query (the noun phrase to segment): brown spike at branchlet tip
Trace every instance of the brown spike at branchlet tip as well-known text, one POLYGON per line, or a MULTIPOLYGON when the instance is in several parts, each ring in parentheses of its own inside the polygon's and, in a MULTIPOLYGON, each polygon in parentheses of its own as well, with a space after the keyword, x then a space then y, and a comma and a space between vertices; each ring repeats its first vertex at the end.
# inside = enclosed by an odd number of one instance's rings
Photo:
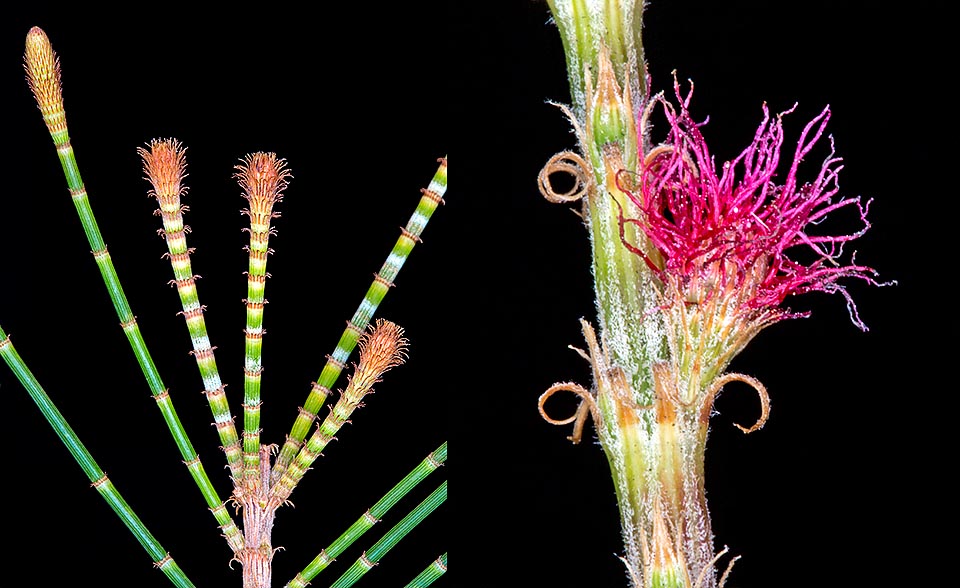
POLYGON ((45 32, 39 27, 32 27, 26 37, 24 59, 24 66, 28 82, 46 124, 51 134, 65 133, 67 129, 62 93, 61 70, 59 60, 45 32))
POLYGON ((358 341, 359 352, 359 359, 352 382, 353 386, 359 389, 368 390, 386 371, 403 363, 407 359, 408 340, 403 337, 404 332, 402 328, 394 323, 382 319, 378 319, 358 341))
POLYGON ((182 185, 183 179, 187 176, 185 155, 186 149, 176 138, 168 139, 153 139, 148 145, 148 149, 143 147, 136 149, 143 161, 144 178, 151 183, 152 187, 149 194, 157 198, 162 210, 169 212, 175 212, 180 205, 180 198, 188 189, 182 185))
POLYGON ((286 159, 278 159, 275 153, 256 152, 245 156, 240 164, 236 165, 234 177, 238 180, 245 197, 250 202, 250 208, 247 214, 253 219, 258 218, 267 224, 272 214, 272 208, 274 204, 282 199, 282 192, 287 186, 292 175, 287 167, 286 159))

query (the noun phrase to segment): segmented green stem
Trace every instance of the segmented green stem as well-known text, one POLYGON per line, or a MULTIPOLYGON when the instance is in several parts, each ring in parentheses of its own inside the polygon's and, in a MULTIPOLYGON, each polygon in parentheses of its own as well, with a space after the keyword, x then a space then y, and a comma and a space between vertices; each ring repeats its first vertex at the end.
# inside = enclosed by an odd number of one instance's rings
POLYGON ((248 273, 248 289, 246 303, 245 350, 244 373, 244 477, 249 478, 259 478, 260 432, 260 390, 262 367, 262 358, 263 316, 265 303, 266 267, 268 248, 269 224, 262 230, 255 230, 251 221, 248 273))
POLYGON ((443 575, 447 569, 447 553, 443 553, 438 559, 434 561, 411 581, 405 588, 426 588, 443 575))
POLYGON ((275 503, 280 504, 285 502, 317 457, 359 406, 366 395, 372 392, 372 386, 378 382, 386 371, 403 363, 407 342, 403 337, 403 330, 397 325, 379 318, 374 328, 370 329, 359 339, 360 353, 358 362, 346 388, 331 411, 277 482, 271 487, 271 495, 275 503))
POLYGON ((152 535, 99 466, 56 407, 17 352, 4 330, 0 326, 0 354, 31 397, 45 418, 101 496, 142 546, 156 566, 179 588, 194 588, 193 584, 173 559, 152 535))
POLYGON ((72 199, 103 280, 122 327, 157 404, 189 471, 234 552, 242 548, 242 536, 210 481, 196 452, 178 417, 168 393, 153 362, 122 288, 117 274, 100 232, 86 192, 64 122, 62 132, 51 133, 72 199))
POLYGON ((271 491, 277 498, 277 502, 281 503, 288 499, 293 490, 316 459, 359 405, 363 395, 349 394, 345 391, 338 400, 328 415, 311 436, 305 445, 286 469, 278 481, 272 486, 271 491))
POLYGON ((318 411, 325 401, 356 345, 358 339, 364 331, 416 243, 434 211, 441 202, 447 186, 447 159, 442 158, 438 169, 428 187, 422 190, 423 196, 395 245, 368 290, 363 300, 348 323, 333 353, 329 356, 318 380, 314 382, 305 404, 301 409, 274 466, 271 479, 274 483, 279 480, 299 450, 316 417, 318 411))
POLYGON ((204 497, 232 549, 236 551, 242 548, 242 536, 212 484, 187 434, 180 421, 171 399, 154 364, 122 288, 119 279, 99 230, 76 163, 74 152, 68 140, 65 144, 56 146, 64 170, 71 195, 81 220, 95 259, 122 326, 156 402, 191 475, 204 497))
POLYGON ((332 584, 330 588, 349 588, 366 573, 376 565, 391 548, 411 530, 446 500, 447 481, 444 481, 440 486, 402 520, 389 531, 356 561, 337 581, 332 584))
POLYGON ((193 348, 193 353, 203 381, 204 391, 212 412, 216 429, 235 483, 239 483, 242 475, 242 451, 233 418, 219 373, 212 345, 207 332, 204 316, 205 307, 200 304, 190 258, 192 249, 188 248, 186 234, 189 230, 184 223, 183 214, 187 208, 181 205, 180 197, 186 190, 180 183, 186 171, 185 151, 177 140, 151 141, 150 150, 138 149, 144 160, 144 169, 153 187, 151 194, 157 198, 169 258, 174 276, 171 284, 176 285, 193 348))
POLYGON ((339 537, 327 547, 321 551, 319 555, 286 586, 286 588, 303 588, 332 562, 376 523, 401 499, 426 477, 445 463, 447 455, 447 442, 444 442, 439 448, 430 454, 356 521, 339 537))
POLYGON ((244 191, 244 197, 248 200, 249 208, 242 211, 250 220, 249 230, 250 240, 248 247, 249 257, 247 276, 248 286, 246 305, 244 382, 244 414, 243 445, 244 479, 249 486, 254 487, 260 483, 261 474, 260 461, 260 394, 262 363, 263 314, 266 301, 264 296, 266 280, 269 275, 266 271, 267 259, 269 252, 269 237, 272 231, 271 219, 279 215, 273 211, 274 205, 282 199, 282 192, 286 187, 290 176, 285 160, 277 158, 276 154, 259 152, 247 155, 237 169, 236 177, 244 191))

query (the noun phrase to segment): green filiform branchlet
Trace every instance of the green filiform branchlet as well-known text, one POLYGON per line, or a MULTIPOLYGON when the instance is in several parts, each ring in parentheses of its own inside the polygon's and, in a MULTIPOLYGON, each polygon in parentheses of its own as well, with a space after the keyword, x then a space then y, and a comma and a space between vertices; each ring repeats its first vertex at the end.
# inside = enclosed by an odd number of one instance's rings
MULTIPOLYGON (((268 588, 272 580, 272 532, 275 515, 320 452, 347 421, 386 371, 404 362, 407 343, 401 328, 382 319, 370 326, 372 317, 446 191, 446 163, 444 159, 397 242, 346 329, 321 376, 322 388, 315 387, 307 404, 312 411, 305 425, 308 430, 356 344, 361 346, 360 358, 338 402, 304 445, 305 429, 288 456, 289 467, 271 467, 273 445, 260 444, 259 420, 264 291, 273 210, 290 177, 285 162, 272 153, 254 153, 241 160, 236 176, 250 205, 244 212, 250 219, 244 399, 244 442, 239 441, 207 331, 191 265, 183 214, 188 209, 180 203, 186 174, 185 149, 176 139, 156 140, 139 150, 158 205, 174 278, 197 363, 234 484, 232 500, 243 518, 242 534, 213 488, 180 422, 150 356, 111 262, 84 189, 69 139, 61 92, 59 64, 44 32, 35 27, 27 37, 26 64, 29 82, 54 141, 74 203, 111 300, 146 379, 187 466, 242 568, 244 588, 268 588)), ((159 546, 73 434, 15 352, 9 339, 0 329, 0 352, 101 494, 176 587, 192 586, 174 561, 159 546)), ((374 525, 393 506, 446 460, 445 442, 330 545, 293 581, 307 582, 374 525)), ((357 562, 361 569, 350 572, 337 582, 347 587, 374 565, 389 549, 446 499, 445 483, 382 538, 357 562)), ((445 567, 445 559, 428 567, 425 586, 438 576, 434 568, 445 567)), ((306 409, 302 409, 293 432, 298 432, 306 409)))
POLYGON ((447 569, 447 553, 444 553, 434 561, 411 581, 405 588, 425 588, 445 574, 447 569))
MULTIPOLYGON (((314 560, 292 580, 287 584, 285 588, 306 588, 310 581, 326 568, 344 551, 383 518, 392 507, 426 477, 445 463, 447 455, 447 444, 445 441, 440 447, 429 455, 395 486, 359 518, 340 536, 320 552, 314 560)), ((446 562, 444 557, 444 572, 446 562)))
POLYGON ((152 187, 150 193, 158 202, 163 228, 161 232, 169 249, 167 253, 174 275, 171 284, 176 286, 182 307, 181 313, 185 320, 192 344, 194 356, 204 384, 204 390, 214 418, 214 422, 235 484, 239 484, 243 473, 242 451, 233 418, 217 366, 214 349, 208 336, 204 316, 205 307, 199 301, 195 277, 191 265, 192 249, 188 247, 186 235, 190 230, 184 223, 183 213, 187 210, 180 200, 187 190, 183 182, 186 175, 186 148, 176 139, 152 140, 147 148, 137 149, 144 163, 144 172, 152 187))
POLYGON ((445 481, 406 516, 392 528, 368 550, 363 553, 331 586, 331 588, 348 588, 353 585, 376 565, 387 552, 391 549, 418 524, 434 511, 446 500, 447 492, 447 481, 445 481))
POLYGON ((280 215, 273 208, 279 202, 291 176, 284 160, 271 153, 258 152, 245 157, 242 163, 236 166, 236 177, 250 206, 242 211, 249 219, 250 225, 248 229, 250 241, 246 248, 249 254, 247 282, 244 374, 244 427, 243 431, 244 481, 246 485, 258 485, 260 478, 260 391, 262 368, 263 322, 266 280, 270 275, 266 272, 267 258, 270 253, 269 238, 273 230, 271 219, 280 215))
POLYGON ((285 502, 311 465, 359 406, 366 395, 373 393, 373 387, 385 372, 403 363, 406 357, 408 342, 403 336, 403 330, 394 323, 380 319, 358 341, 360 357, 353 374, 340 397, 325 419, 317 428, 278 481, 273 485, 272 494, 278 504, 285 502))
POLYGON ((270 479, 274 483, 280 480, 291 462, 301 449, 305 438, 319 411, 325 402, 358 341, 389 289, 394 286, 394 281, 414 247, 420 240, 420 236, 437 207, 442 203, 447 184, 447 159, 441 158, 439 166, 427 188, 421 190, 423 195, 393 248, 371 284, 358 308, 347 324, 333 353, 329 355, 318 380, 314 383, 276 460, 270 479))
POLYGON ((63 102, 59 62, 47 36, 39 27, 33 27, 27 35, 25 53, 25 67, 29 84, 49 130, 64 172, 69 191, 96 263, 122 327, 159 409, 191 475, 235 553, 242 548, 242 539, 235 524, 213 486, 189 438, 180 421, 169 394, 154 364, 125 295, 99 229, 84 186, 70 141, 63 102))
POLYGON ((92 485, 142 546, 153 562, 170 580, 177 588, 193 588, 194 584, 188 578, 179 566, 154 537, 135 513, 94 459, 21 358, 9 337, 0 326, 0 355, 24 387, 45 418, 84 472, 92 485))

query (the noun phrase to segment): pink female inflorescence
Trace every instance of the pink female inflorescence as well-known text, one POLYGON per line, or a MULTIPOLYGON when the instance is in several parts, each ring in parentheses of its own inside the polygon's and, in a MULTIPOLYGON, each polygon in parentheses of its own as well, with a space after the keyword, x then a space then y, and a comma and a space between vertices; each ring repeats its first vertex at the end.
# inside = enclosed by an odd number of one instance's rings
POLYGON ((707 122, 695 123, 688 110, 693 88, 683 97, 676 81, 674 89, 680 104, 679 112, 660 94, 653 98, 644 116, 660 104, 670 128, 665 143, 649 151, 636 178, 620 177, 621 188, 640 211, 639 219, 622 218, 620 223, 637 225, 646 236, 657 254, 627 243, 628 248, 642 256, 657 276, 684 297, 697 299, 737 292, 741 310, 766 322, 806 315, 777 308, 788 295, 817 291, 843 294, 855 326, 867 331, 847 290, 839 283, 842 278, 856 278, 878 286, 873 268, 841 261, 845 244, 863 235, 870 226, 867 217, 869 202, 862 204, 859 198, 838 197, 838 174, 842 167, 832 148, 813 182, 800 183, 797 168, 823 135, 831 113, 828 106, 803 128, 783 185, 774 183, 784 137, 782 117, 794 108, 772 118, 765 103, 763 119, 750 145, 718 171, 699 128, 707 122), (813 229, 835 210, 855 208, 862 228, 852 233, 836 235, 814 234, 813 229), (803 249, 808 262, 802 263, 788 254, 803 249))

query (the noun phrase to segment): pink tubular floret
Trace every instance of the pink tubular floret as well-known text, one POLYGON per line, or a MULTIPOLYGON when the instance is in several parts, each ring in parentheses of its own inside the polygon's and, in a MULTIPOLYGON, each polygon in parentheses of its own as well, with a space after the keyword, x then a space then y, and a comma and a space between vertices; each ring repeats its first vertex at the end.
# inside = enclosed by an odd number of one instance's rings
MULTIPOLYGON (((718 170, 699 129, 706 123, 695 123, 688 110, 691 94, 682 99, 675 83, 680 106, 679 112, 661 95, 654 96, 652 104, 661 106, 670 129, 665 145, 651 151, 626 194, 640 210, 640 218, 620 221, 640 227, 663 259, 662 267, 653 267, 661 278, 675 284, 703 284, 704 280, 725 281, 726 288, 747 289, 753 294, 743 305, 746 312, 767 312, 779 306, 788 295, 817 291, 843 294, 855 325, 867 331, 846 288, 838 282, 843 278, 856 278, 879 286, 871 267, 840 262, 845 244, 863 235, 870 225, 867 220, 868 202, 838 196, 838 174, 843 165, 832 149, 813 181, 805 183, 798 181, 798 166, 822 137, 830 115, 829 106, 804 126, 793 155, 793 159, 782 185, 774 182, 784 140, 782 117, 794 109, 772 117, 764 104, 762 120, 749 146, 718 170), (856 209, 862 227, 854 233, 835 235, 814 234, 814 229, 825 217, 841 209, 856 209), (801 263, 788 253, 802 252, 807 262, 801 263)), ((782 318, 801 315, 778 311, 782 318)), ((650 265, 650 258, 631 246, 632 250, 641 254, 650 265)))

